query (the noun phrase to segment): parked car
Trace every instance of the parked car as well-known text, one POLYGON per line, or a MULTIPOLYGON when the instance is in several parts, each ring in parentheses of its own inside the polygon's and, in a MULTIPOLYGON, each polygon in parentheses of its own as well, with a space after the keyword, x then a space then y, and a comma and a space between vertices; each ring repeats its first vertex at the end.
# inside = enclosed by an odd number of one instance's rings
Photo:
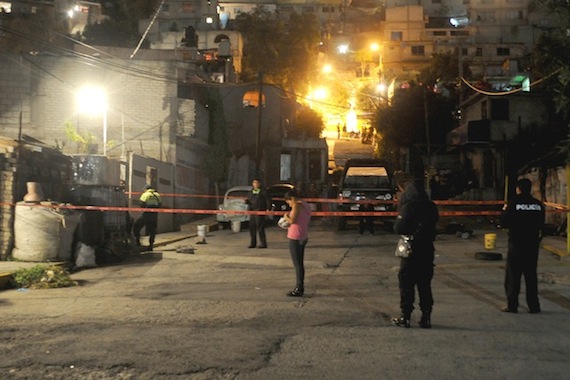
MULTIPOLYGON (((396 211, 396 205, 389 203, 369 203, 372 201, 395 201, 396 189, 394 184, 390 167, 383 161, 375 159, 348 159, 345 164, 343 174, 339 186, 339 200, 343 201, 338 204, 339 211, 364 211, 365 205, 373 205, 374 211, 396 211)), ((391 230, 395 217, 391 216, 379 217, 382 221, 386 230, 391 230)), ((358 218, 355 216, 344 216, 339 218, 338 230, 342 230, 346 228, 346 223, 349 218, 358 218)))
MULTIPOLYGON (((248 195, 252 188, 251 186, 236 186, 227 190, 224 196, 223 203, 218 205, 218 210, 223 211, 246 211, 250 208, 246 202, 248 195)), ((221 223, 240 222, 248 222, 250 218, 248 214, 240 214, 218 213, 216 215, 216 220, 221 223)))
MULTIPOLYGON (((285 202, 284 197, 286 193, 295 188, 294 185, 286 183, 278 183, 267 188, 267 193, 271 199, 272 205, 272 211, 289 211, 289 205, 285 202)), ((275 214, 272 219, 276 222, 283 214, 275 214)))

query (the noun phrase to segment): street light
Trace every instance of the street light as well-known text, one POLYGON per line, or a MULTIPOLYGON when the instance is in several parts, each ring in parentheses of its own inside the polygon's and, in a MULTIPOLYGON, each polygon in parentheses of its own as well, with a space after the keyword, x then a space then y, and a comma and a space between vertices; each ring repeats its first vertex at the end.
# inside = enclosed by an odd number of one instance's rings
POLYGON ((102 88, 87 86, 79 90, 77 94, 77 99, 78 111, 81 113, 85 113, 91 115, 97 115, 101 114, 103 117, 103 155, 106 156, 107 136, 107 114, 108 109, 106 93, 102 88))
POLYGON ((378 61, 379 79, 381 79, 383 71, 383 68, 382 45, 377 43, 373 43, 370 45, 370 49, 375 52, 377 51, 379 55, 378 61))

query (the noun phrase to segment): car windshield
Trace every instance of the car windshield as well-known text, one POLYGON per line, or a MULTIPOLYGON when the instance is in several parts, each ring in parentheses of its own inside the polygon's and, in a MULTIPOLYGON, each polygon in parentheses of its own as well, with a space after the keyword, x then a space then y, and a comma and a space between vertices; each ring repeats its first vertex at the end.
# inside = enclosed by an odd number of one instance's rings
POLYGON ((385 167, 348 167, 343 183, 345 187, 364 188, 383 188, 390 187, 390 181, 385 167))
POLYGON ((237 190, 239 191, 234 191, 230 192, 226 195, 226 199, 229 200, 233 200, 240 199, 238 198, 244 199, 248 197, 249 191, 245 190, 237 190))

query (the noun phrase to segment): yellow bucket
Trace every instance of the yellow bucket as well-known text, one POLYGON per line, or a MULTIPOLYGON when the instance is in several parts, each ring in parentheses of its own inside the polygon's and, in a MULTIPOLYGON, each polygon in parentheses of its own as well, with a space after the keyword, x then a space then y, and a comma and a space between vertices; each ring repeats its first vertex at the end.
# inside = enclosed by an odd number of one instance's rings
POLYGON ((493 233, 489 233, 484 235, 484 243, 485 249, 490 250, 495 248, 496 239, 497 235, 493 233))

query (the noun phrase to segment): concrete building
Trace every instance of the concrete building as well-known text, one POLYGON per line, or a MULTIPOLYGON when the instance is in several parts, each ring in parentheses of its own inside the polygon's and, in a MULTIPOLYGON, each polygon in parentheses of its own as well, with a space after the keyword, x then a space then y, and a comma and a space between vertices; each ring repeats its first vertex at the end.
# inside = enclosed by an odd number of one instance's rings
POLYGON ((381 38, 383 42, 383 62, 387 70, 399 76, 416 71, 423 65, 427 64, 432 54, 436 52, 459 50, 461 57, 468 62, 474 77, 513 76, 525 68, 518 65, 518 61, 530 53, 542 34, 558 25, 558 15, 548 12, 545 6, 529 1, 485 0, 474 2, 458 2, 424 1, 420 2, 396 1, 387 3, 386 18, 382 23, 381 38))

